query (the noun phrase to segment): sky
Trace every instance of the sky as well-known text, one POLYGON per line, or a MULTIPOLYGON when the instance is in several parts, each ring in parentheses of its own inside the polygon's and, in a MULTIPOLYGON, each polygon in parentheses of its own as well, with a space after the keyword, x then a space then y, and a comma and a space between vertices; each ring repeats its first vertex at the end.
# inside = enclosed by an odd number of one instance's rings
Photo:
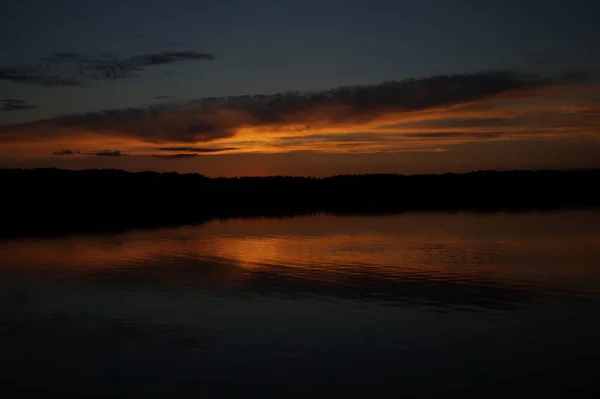
POLYGON ((0 17, 0 167, 112 168, 203 173, 208 176, 283 175, 327 176, 332 174, 461 172, 482 169, 543 169, 600 167, 600 30, 600 2, 592 0, 507 0, 503 1, 473 0, 306 0, 302 1, 190 0, 88 0, 4 0, 0 17))

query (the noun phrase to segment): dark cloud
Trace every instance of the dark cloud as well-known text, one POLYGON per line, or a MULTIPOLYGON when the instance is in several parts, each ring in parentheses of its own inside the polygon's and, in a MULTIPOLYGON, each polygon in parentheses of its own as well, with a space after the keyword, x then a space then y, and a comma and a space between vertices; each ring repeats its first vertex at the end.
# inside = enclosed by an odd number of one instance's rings
POLYGON ((115 157, 124 156, 128 155, 123 153, 119 150, 101 150, 103 151, 90 152, 84 153, 84 155, 97 156, 110 157, 115 157))
POLYGON ((140 139, 144 141, 157 143, 169 141, 186 142, 204 142, 233 136, 233 124, 221 115, 201 110, 192 110, 169 107, 132 108, 121 110, 107 110, 94 113, 74 114, 25 124, 0 127, 0 139, 3 133, 23 133, 28 136, 32 134, 38 137, 59 136, 84 130, 96 133, 104 133, 140 139))
POLYGON ((221 148, 212 148, 192 147, 161 147, 155 149, 161 151, 177 151, 181 152, 204 153, 212 153, 226 151, 234 150, 238 149, 233 147, 221 148))
POLYGON ((96 80, 106 80, 132 77, 146 68, 151 66, 169 64, 184 61, 211 60, 216 59, 213 54, 192 51, 166 51, 158 53, 150 53, 121 58, 108 53, 103 53, 97 57, 93 57, 71 52, 61 52, 41 59, 35 66, 0 67, 0 80, 4 80, 19 83, 49 86, 74 86, 83 84, 87 81, 96 80))
POLYGON ((93 156, 114 157, 125 156, 128 154, 123 153, 119 150, 112 150, 92 151, 84 152, 76 150, 61 150, 52 153, 52 155, 60 156, 79 155, 89 156, 93 156))
MULTIPOLYGON (((316 129, 342 128, 351 125, 370 123, 387 115, 427 110, 475 102, 508 93, 523 96, 535 96, 535 89, 541 88, 585 78, 585 74, 570 74, 554 78, 545 78, 504 71, 495 71, 472 74, 436 76, 422 79, 410 79, 402 81, 387 81, 379 84, 345 87, 309 93, 290 92, 267 95, 248 95, 201 99, 182 106, 170 105, 123 109, 71 115, 25 124, 0 127, 0 133, 14 133, 6 136, 18 136, 61 135, 80 132, 116 135, 157 143, 166 142, 194 143, 232 137, 242 128, 258 128, 263 131, 276 131, 284 126, 301 134, 316 129)), ((144 63, 158 63, 175 58, 188 57, 187 53, 174 53, 167 56, 159 56, 144 63)), ((455 122, 457 127, 472 123, 465 119, 455 122)), ((488 122, 497 126, 504 122, 499 119, 488 122)), ((473 126, 480 126, 481 120, 473 121, 473 126)))
POLYGON ((159 53, 131 56, 128 60, 131 64, 143 67, 143 66, 169 64, 180 61, 195 60, 215 60, 215 56, 211 54, 192 51, 167 51, 159 53))
POLYGON ((198 156, 198 154, 194 153, 181 153, 179 154, 172 154, 168 155, 162 154, 154 154, 151 156, 155 158, 166 159, 178 159, 193 158, 198 156))
POLYGON ((162 96, 156 96, 152 98, 154 99, 171 99, 175 97, 171 95, 160 95, 162 96))
POLYGON ((0 112, 18 111, 23 110, 28 110, 36 108, 36 106, 29 104, 24 100, 15 99, 5 99, 0 101, 0 112))
POLYGON ((53 151, 52 155, 60 156, 71 155, 82 154, 78 151, 68 150, 62 150, 54 152, 53 151))
POLYGON ((35 67, 0 67, 0 80, 10 81, 14 83, 20 83, 45 86, 75 86, 81 84, 78 80, 73 78, 65 77, 62 72, 54 73, 56 74, 47 75, 35 67))

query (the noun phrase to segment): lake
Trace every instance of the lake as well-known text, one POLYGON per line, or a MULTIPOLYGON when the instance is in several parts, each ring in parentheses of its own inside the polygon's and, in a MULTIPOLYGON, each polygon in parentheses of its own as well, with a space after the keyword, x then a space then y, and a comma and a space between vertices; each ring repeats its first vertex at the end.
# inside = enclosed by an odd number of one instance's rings
POLYGON ((201 225, 107 234, 5 239, 0 242, 0 392, 6 397, 53 394, 68 396, 175 397, 206 393, 311 395, 318 396, 392 395, 405 398, 457 393, 466 397, 598 397, 600 393, 600 210, 576 210, 532 213, 414 213, 374 216, 316 216, 216 220, 201 225))

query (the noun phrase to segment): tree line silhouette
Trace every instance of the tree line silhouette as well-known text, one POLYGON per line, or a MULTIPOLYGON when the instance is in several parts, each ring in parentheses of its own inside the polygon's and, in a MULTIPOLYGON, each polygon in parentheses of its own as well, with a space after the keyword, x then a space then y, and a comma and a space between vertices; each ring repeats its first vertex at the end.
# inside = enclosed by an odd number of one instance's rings
POLYGON ((211 178, 198 174, 163 173, 146 171, 137 173, 111 169, 98 169, 78 171, 45 168, 41 169, 0 169, 4 209, 0 235, 6 236, 19 235, 56 234, 80 231, 108 231, 203 222, 216 218, 255 216, 288 216, 319 213, 348 214, 370 214, 412 211, 519 211, 600 206, 600 191, 596 187, 600 181, 600 169, 581 170, 501 171, 481 171, 459 174, 454 173, 413 175, 384 174, 342 175, 322 178, 278 176, 266 177, 211 178))

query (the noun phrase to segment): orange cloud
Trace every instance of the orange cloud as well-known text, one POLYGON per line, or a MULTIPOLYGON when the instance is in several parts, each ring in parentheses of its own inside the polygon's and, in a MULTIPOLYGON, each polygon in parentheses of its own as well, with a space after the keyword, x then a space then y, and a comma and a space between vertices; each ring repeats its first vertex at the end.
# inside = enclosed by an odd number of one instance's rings
POLYGON ((600 91, 598 87, 576 75, 547 78, 526 76, 505 72, 490 72, 468 75, 439 76, 425 79, 382 83, 378 85, 347 87, 312 93, 286 93, 196 100, 184 105, 172 105, 142 109, 135 108, 65 116, 24 124, 0 127, 0 139, 4 144, 0 156, 38 156, 69 151, 76 156, 94 155, 109 149, 132 155, 158 155, 162 158, 191 158, 191 154, 250 153, 274 153, 296 151, 310 151, 334 153, 358 153, 416 151, 444 151, 458 144, 486 140, 511 140, 532 137, 587 135, 596 137, 600 123, 597 103, 593 99, 600 91), (201 148, 197 151, 178 150, 195 147, 201 148))

